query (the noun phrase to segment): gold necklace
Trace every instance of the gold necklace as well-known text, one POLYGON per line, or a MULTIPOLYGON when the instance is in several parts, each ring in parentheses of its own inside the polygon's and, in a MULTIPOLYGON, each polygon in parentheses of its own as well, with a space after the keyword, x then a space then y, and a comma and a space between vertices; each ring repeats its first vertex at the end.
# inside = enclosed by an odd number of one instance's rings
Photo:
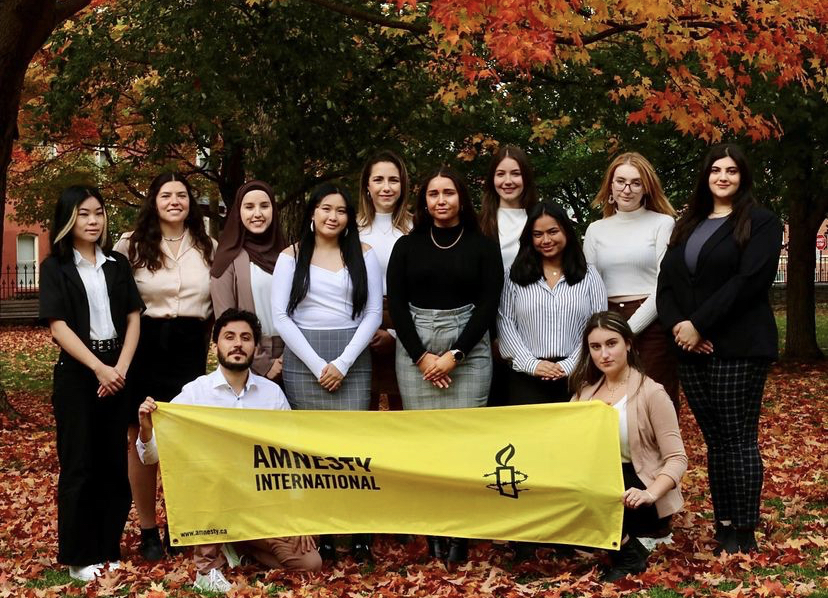
POLYGON ((605 378, 604 383, 609 393, 609 399, 606 401, 608 405, 612 405, 616 402, 614 400, 615 392, 622 386, 626 386, 629 376, 629 367, 628 365, 624 381, 620 382, 613 388, 610 387, 608 379, 605 378))
POLYGON ((447 246, 443 246, 439 245, 435 239, 433 232, 433 226, 430 231, 431 240, 436 247, 440 249, 446 250, 451 248, 457 244, 463 235, 464 231, 464 228, 462 228, 457 238, 454 242, 447 246))
POLYGON ((176 242, 182 240, 186 234, 186 228, 185 230, 180 236, 173 238, 168 237, 164 236, 163 239, 168 242, 176 242))

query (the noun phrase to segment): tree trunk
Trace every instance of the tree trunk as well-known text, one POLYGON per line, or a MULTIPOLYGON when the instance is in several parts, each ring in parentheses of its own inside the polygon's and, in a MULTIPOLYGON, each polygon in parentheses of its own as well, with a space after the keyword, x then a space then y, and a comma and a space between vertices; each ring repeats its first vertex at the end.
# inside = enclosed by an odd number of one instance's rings
POLYGON ((785 358, 791 360, 807 360, 825 358, 816 341, 814 275, 816 263, 815 241, 820 225, 825 217, 828 204, 828 196, 815 198, 811 195, 817 191, 820 186, 813 187, 808 184, 789 186, 785 197, 789 210, 789 233, 786 298, 787 320, 785 352, 785 358))

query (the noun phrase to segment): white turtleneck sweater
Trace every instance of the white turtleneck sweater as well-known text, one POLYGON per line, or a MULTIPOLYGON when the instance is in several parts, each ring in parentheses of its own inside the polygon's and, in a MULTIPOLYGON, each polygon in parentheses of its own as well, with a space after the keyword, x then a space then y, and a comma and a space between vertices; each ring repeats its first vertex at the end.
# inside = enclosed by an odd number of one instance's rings
POLYGON ((390 256, 395 243, 404 233, 392 225, 393 214, 376 213, 372 224, 360 229, 360 240, 365 243, 371 245, 378 260, 382 271, 383 291, 383 295, 387 295, 386 273, 390 256))
POLYGON ((521 208, 504 208, 500 207, 497 211, 498 229, 498 234, 504 271, 507 271, 511 266, 518 252, 520 236, 527 221, 527 214, 525 209, 521 208))
POLYGON ((588 263, 593 264, 603 279, 609 298, 642 295, 649 296, 628 321, 633 333, 638 334, 656 319, 656 287, 660 263, 665 253, 675 221, 671 216, 654 212, 642 207, 632 212, 619 212, 589 225, 584 240, 584 252, 588 263))

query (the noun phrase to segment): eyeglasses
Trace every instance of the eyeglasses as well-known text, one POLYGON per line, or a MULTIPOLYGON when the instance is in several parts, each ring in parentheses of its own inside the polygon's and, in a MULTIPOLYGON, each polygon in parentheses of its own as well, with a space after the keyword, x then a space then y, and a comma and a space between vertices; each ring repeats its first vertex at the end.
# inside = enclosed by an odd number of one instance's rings
POLYGON ((638 180, 634 180, 630 182, 626 182, 626 180, 622 178, 615 178, 612 182, 614 189, 620 192, 624 191, 626 187, 630 187, 631 192, 638 192, 642 190, 643 186, 642 182, 638 180))

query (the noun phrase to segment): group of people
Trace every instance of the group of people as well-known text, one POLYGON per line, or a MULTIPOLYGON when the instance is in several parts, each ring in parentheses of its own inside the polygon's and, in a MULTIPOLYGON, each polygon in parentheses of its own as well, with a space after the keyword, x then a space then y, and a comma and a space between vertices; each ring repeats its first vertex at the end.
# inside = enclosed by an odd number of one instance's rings
MULTIPOLYGON (((59 559, 77 579, 90 579, 118 561, 120 539, 132 500, 141 526, 141 554, 148 560, 162 559, 165 549, 156 521, 157 457, 153 450, 151 415, 157 401, 279 409, 366 410, 386 399, 393 409, 439 409, 600 399, 618 411, 625 492, 624 538, 605 577, 611 580, 646 569, 647 551, 637 538, 663 530, 682 505, 680 482, 687 464, 678 423, 679 383, 705 437, 718 552, 754 551, 763 471, 757 436, 762 393, 769 363, 777 356, 776 328, 768 298, 781 247, 782 227, 775 215, 755 202, 747 159, 737 145, 714 146, 703 162, 696 187, 678 221, 652 165, 638 153, 621 154, 610 163, 593 205, 604 216, 588 226, 583 245, 565 208, 539 198, 529 160, 520 148, 503 146, 492 157, 478 214, 463 176, 444 166, 425 175, 410 206, 408 173, 402 158, 387 150, 370 157, 362 170, 357 207, 345 186, 326 182, 311 191, 295 243, 286 243, 273 190, 261 180, 240 187, 217 244, 208 235, 187 179, 170 172, 153 179, 133 229, 108 250, 106 205, 96 188, 70 187, 59 196, 51 231, 52 254, 41 264, 40 311, 61 351, 55 370, 53 399, 61 470, 58 491, 59 559), (220 368, 205 375, 212 317, 220 368)), ((269 566, 314 570, 336 555, 333 537, 272 539, 241 548, 269 566)), ((196 552, 199 588, 227 589, 220 567, 238 561, 232 547, 207 546, 196 552)), ((462 562, 468 557, 465 539, 428 538, 431 556, 462 562)), ((353 535, 350 552, 360 561, 371 557, 371 536, 353 535)))

